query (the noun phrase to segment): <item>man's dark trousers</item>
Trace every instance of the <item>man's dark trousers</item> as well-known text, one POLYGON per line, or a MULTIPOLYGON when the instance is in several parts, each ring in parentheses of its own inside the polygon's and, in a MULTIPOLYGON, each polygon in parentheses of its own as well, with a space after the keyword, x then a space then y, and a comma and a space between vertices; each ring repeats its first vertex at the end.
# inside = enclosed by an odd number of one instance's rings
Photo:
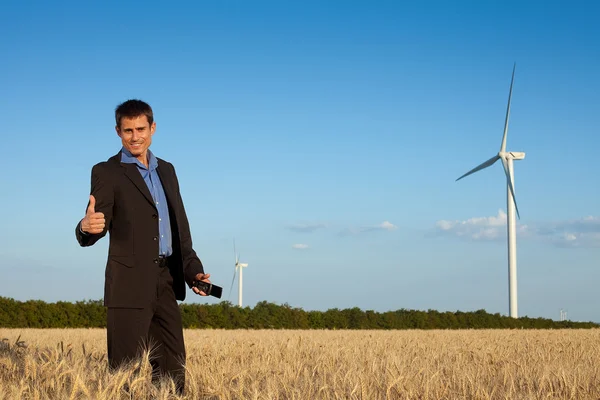
POLYGON ((107 312, 107 339, 109 364, 111 368, 117 368, 124 363, 142 355, 143 351, 150 349, 150 359, 153 370, 153 382, 165 375, 172 377, 179 392, 183 393, 185 382, 185 370, 183 366, 186 358, 181 317, 177 302, 172 287, 173 279, 168 267, 168 259, 161 259, 160 265, 152 267, 160 268, 159 277, 156 288, 156 297, 149 307, 143 308, 122 308, 108 307, 107 312))

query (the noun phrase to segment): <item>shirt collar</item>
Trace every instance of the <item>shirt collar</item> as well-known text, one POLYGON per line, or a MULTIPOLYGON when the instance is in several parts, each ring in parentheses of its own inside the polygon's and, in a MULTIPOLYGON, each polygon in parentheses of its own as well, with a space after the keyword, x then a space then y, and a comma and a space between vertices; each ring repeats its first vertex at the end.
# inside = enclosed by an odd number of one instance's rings
POLYGON ((121 152, 121 162, 126 163, 132 163, 136 164, 140 167, 151 171, 157 168, 158 165, 157 160, 153 153, 148 148, 147 153, 149 162, 149 166, 147 167, 142 163, 135 157, 124 147, 122 147, 121 152))

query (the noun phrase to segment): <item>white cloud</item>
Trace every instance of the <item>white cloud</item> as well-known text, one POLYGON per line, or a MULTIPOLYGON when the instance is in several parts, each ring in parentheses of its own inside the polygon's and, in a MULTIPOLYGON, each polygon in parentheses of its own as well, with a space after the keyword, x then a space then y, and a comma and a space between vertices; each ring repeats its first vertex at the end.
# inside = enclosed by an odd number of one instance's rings
MULTIPOLYGON (((498 210, 497 216, 483 217, 474 217, 463 221, 457 220, 441 220, 436 222, 436 226, 438 233, 443 233, 476 240, 497 240, 506 235, 507 214, 502 210, 498 210)), ((526 229, 526 226, 519 226, 518 229, 522 231, 526 229)))
POLYGON ((368 232, 379 231, 392 231, 397 229, 398 227, 392 223, 387 220, 379 224, 370 226, 356 227, 347 228, 340 233, 342 235, 355 235, 368 232))
POLYGON ((378 227, 385 230, 391 231, 397 229, 397 226, 396 226, 388 221, 383 221, 378 227))
POLYGON ((293 244, 292 247, 292 248, 300 250, 303 250, 308 248, 310 247, 306 244, 302 244, 301 243, 297 244, 293 244))
POLYGON ((540 225, 535 232, 538 237, 560 247, 600 247, 600 217, 591 216, 587 216, 582 218, 562 221, 556 221, 540 225))
MULTIPOLYGON (((517 234, 519 238, 523 237, 540 240, 562 247, 600 247, 600 217, 588 216, 582 218, 562 221, 535 223, 528 225, 520 224, 517 220, 517 234)), ((499 210, 497 216, 485 217, 476 217, 465 220, 444 220, 436 221, 436 235, 449 235, 471 240, 494 240, 505 241, 507 234, 506 229, 507 217, 505 211, 499 210)))
POLYGON ((325 223, 311 223, 309 224, 297 224, 288 226, 287 229, 291 230, 295 232, 301 232, 306 233, 313 232, 319 229, 324 229, 328 227, 325 223))

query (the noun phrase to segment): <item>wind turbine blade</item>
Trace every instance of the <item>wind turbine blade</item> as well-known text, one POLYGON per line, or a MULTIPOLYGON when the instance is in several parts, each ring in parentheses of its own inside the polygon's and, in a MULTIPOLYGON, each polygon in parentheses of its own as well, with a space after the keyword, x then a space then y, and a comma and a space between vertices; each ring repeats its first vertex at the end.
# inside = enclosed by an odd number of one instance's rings
POLYGON ((235 242, 235 238, 233 241, 234 253, 234 262, 236 266, 238 262, 238 260, 236 250, 235 242))
POLYGON ((495 156, 486 161, 468 172, 457 179, 455 180, 457 181, 467 176, 480 170, 488 167, 492 165, 500 158, 499 155, 495 155, 495 156))
POLYGON ((506 116, 505 121, 504 132, 500 150, 502 152, 504 152, 506 148, 506 143, 508 126, 510 110, 511 101, 512 93, 516 63, 515 63, 513 67, 512 77, 511 82, 508 101, 506 116))
POLYGON ((520 219, 520 216, 518 208, 514 191, 513 183, 511 178, 509 172, 506 160, 502 158, 502 162, 507 180, 507 183, 510 189, 518 218, 520 219))
POLYGON ((228 300, 229 300, 235 279, 237 270, 237 265, 234 269, 234 273, 232 281, 230 288, 229 294, 228 296, 228 300))

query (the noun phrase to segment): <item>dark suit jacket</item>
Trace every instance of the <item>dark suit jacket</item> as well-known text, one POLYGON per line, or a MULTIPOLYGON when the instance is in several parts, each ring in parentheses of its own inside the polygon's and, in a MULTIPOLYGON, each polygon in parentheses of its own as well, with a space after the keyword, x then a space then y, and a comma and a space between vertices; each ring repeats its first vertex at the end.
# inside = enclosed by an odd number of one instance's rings
MULTIPOLYGON (((118 154, 93 166, 91 176, 91 194, 95 196, 96 204, 95 211, 104 213, 106 223, 104 231, 98 234, 82 234, 78 223, 76 229, 76 236, 80 246, 90 246, 109 233, 110 240, 105 275, 104 305, 108 307, 123 307, 140 308, 147 307, 156 296, 156 286, 160 268, 158 264, 159 244, 158 212, 148 188, 135 164, 121 163, 121 151, 118 154)), ((172 233, 173 254, 169 259, 169 268, 173 277, 173 289, 177 300, 184 300, 186 295, 185 282, 191 287, 196 274, 204 272, 203 266, 192 246, 192 241, 188 221, 181 196, 178 180, 172 164, 158 158, 158 173, 168 201, 172 233)))

